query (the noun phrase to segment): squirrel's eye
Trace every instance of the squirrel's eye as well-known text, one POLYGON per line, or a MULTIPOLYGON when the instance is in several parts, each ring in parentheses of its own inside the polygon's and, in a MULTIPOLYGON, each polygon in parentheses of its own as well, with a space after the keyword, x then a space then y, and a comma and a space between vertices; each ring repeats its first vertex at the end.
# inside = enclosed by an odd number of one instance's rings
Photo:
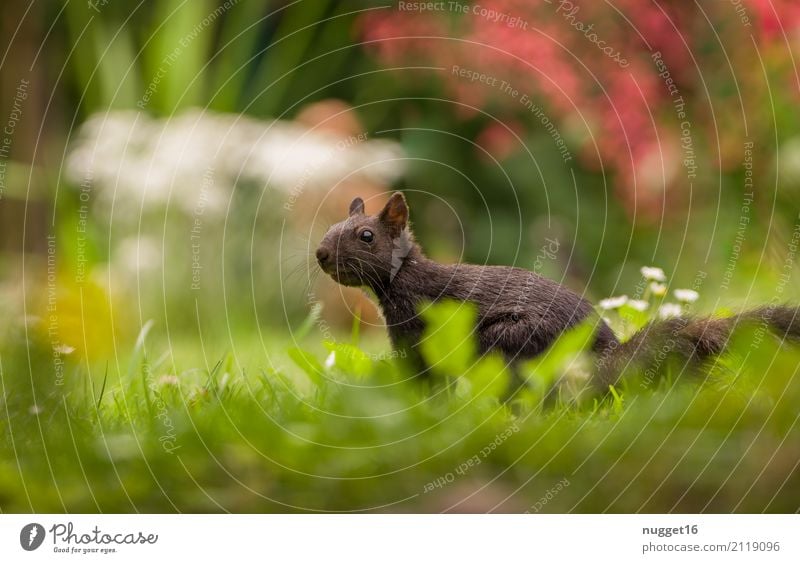
POLYGON ((365 230, 360 233, 360 239, 365 242, 370 243, 374 240, 374 235, 372 231, 368 230, 365 230))

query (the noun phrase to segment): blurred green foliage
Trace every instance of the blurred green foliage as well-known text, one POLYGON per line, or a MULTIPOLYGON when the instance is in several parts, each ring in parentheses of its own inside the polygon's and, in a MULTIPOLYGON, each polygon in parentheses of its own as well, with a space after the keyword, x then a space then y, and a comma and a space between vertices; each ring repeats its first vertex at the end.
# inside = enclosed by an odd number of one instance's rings
MULTIPOLYGON (((329 511, 496 511, 795 512, 800 504, 797 464, 800 459, 796 406, 800 400, 800 350, 767 338, 755 346, 752 332, 745 328, 734 337, 730 352, 709 371, 686 374, 679 386, 665 378, 645 387, 634 377, 608 393, 580 403, 566 401, 544 404, 544 386, 530 386, 527 400, 501 402, 506 376, 503 364, 493 358, 476 359, 437 345, 425 349, 426 360, 434 366, 431 385, 408 379, 398 360, 375 358, 354 343, 329 343, 327 360, 299 347, 278 365, 252 370, 229 354, 210 366, 171 366, 165 358, 155 359, 163 348, 142 334, 127 367, 91 375, 79 367, 57 397, 32 389, 24 357, 2 356, 2 443, 0 447, 0 505, 4 511, 70 512, 329 511), (540 502, 560 482, 559 492, 540 502)), ((432 341, 456 343, 470 341, 469 312, 443 303, 428 310, 432 341)), ((559 378, 583 347, 580 338, 565 338, 548 367, 559 378)), ((47 349, 34 348, 34 357, 47 362, 47 349)))

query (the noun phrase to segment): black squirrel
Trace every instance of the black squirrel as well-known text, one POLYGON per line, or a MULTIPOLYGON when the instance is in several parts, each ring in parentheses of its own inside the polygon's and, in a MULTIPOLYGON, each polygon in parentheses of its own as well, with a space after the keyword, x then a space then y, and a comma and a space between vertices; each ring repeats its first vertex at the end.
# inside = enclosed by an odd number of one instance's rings
MULTIPOLYGON (((321 269, 342 285, 368 287, 374 292, 386 322, 391 342, 395 350, 408 352, 422 371, 426 368, 415 348, 423 335, 424 323, 418 313, 421 304, 447 298, 475 303, 479 312, 476 330, 480 354, 498 350, 510 365, 537 356, 567 330, 592 316, 595 311, 591 303, 570 289, 530 271, 515 267, 460 264, 440 264, 424 256, 409 227, 409 209, 403 194, 396 191, 378 215, 366 215, 362 198, 355 198, 349 207, 349 217, 329 229, 315 253, 321 269)), ((674 318, 649 324, 625 343, 621 343, 607 324, 597 315, 592 348, 597 356, 593 382, 603 387, 615 382, 626 367, 651 363, 665 351, 683 361, 701 361, 722 351, 732 328, 742 321, 761 322, 780 335, 800 340, 800 318, 795 307, 767 307, 725 319, 674 318)))

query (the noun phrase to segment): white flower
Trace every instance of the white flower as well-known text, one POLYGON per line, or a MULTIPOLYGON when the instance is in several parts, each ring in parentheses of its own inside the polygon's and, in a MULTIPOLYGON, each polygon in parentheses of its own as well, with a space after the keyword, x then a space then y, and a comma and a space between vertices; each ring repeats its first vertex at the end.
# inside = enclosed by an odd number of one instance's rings
POLYGON ((133 274, 140 272, 152 272, 160 267, 163 256, 163 246, 155 237, 143 235, 141 236, 130 236, 125 238, 120 241, 115 252, 115 263, 122 267, 124 271, 133 274))
POLYGON ((336 362, 336 356, 335 351, 331 351, 327 358, 326 357, 325 365, 326 369, 331 369, 335 366, 336 362))
POLYGON ((59 344, 54 347, 54 351, 61 355, 68 355, 75 351, 74 347, 64 344, 59 344))
POLYGON ((612 297, 604 299, 599 302, 599 307, 604 310, 616 309, 628 302, 628 297, 624 295, 616 297, 612 297))
POLYGON ((655 281, 650 283, 650 289, 654 296, 659 297, 666 295, 667 290, 667 286, 661 283, 655 281))
POLYGON ((663 319, 680 316, 682 313, 682 309, 681 305, 673 303, 664 303, 659 309, 659 317, 663 319))
POLYGON ((643 312, 649 308, 649 302, 642 300, 629 300, 626 305, 637 311, 643 312))
POLYGON ((697 291, 689 289, 676 289, 673 293, 678 301, 685 303, 691 303, 695 302, 699 298, 699 294, 697 291))
POLYGON ((177 376, 173 375, 164 375, 159 378, 158 383, 163 386, 169 385, 172 386, 179 386, 179 380, 177 376))
MULTIPOLYGON (((75 135, 66 160, 66 176, 75 184, 85 184, 92 188, 92 200, 97 187, 97 199, 107 205, 135 205, 136 209, 163 206, 169 203, 191 216, 201 207, 206 215, 222 216, 236 185, 263 189, 268 186, 293 197, 306 190, 326 192, 348 177, 391 184, 404 173, 404 153, 401 145, 393 141, 363 136, 343 138, 293 121, 279 120, 262 120, 238 114, 220 113, 190 108, 186 112, 161 119, 152 118, 145 112, 127 110, 102 112, 90 116, 75 135)), ((138 217, 135 213, 115 214, 115 220, 138 217)))
POLYGON ((640 269, 641 274, 646 280, 651 281, 663 282, 667 279, 664 272, 661 268, 655 267, 649 267, 645 266, 640 269))

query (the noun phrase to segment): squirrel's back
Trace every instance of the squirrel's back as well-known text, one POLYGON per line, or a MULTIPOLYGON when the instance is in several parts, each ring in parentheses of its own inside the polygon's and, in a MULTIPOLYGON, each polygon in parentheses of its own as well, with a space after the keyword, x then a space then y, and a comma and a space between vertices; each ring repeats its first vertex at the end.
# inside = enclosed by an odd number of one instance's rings
MULTIPOLYGON (((393 341, 408 339, 415 341, 420 337, 421 323, 408 322, 408 317, 415 317, 420 303, 448 299, 473 303, 477 306, 478 314, 477 330, 481 352, 497 349, 509 360, 529 359, 540 353, 565 331, 581 322, 594 312, 592 304, 571 289, 530 271, 515 267, 462 264, 442 265, 420 255, 407 262, 397 275, 390 288, 380 300, 393 341)), ((610 328, 599 317, 595 346, 596 351, 603 349, 617 340, 610 328)))

